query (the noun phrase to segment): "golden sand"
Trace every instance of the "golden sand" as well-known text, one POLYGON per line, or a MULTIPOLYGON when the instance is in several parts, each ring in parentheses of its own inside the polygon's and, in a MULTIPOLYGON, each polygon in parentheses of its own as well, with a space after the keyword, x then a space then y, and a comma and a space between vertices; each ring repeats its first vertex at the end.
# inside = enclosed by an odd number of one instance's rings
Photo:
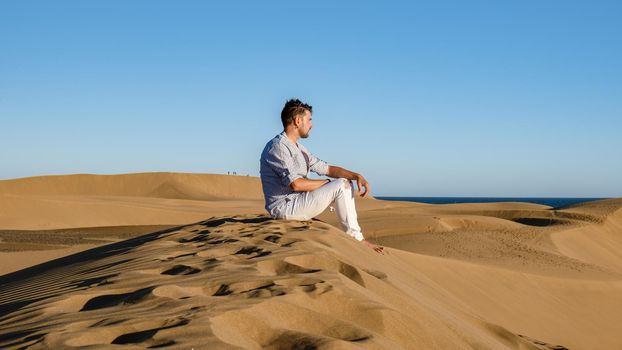
POLYGON ((0 347, 14 349, 110 348, 114 344, 117 348, 219 349, 622 349, 619 332, 622 321, 622 198, 593 202, 560 209, 525 203, 502 203, 435 205, 365 199, 357 201, 361 226, 368 239, 387 246, 385 255, 376 253, 337 230, 335 213, 325 212, 312 222, 273 220, 264 214, 259 180, 251 177, 196 174, 152 173, 108 176, 82 175, 41 177, 0 181, 0 246, 6 248, 0 256, 2 266, 23 260, 0 277, 0 347), (96 245, 91 249, 16 271, 21 268, 96 245), (143 225, 181 225, 168 229, 143 225))

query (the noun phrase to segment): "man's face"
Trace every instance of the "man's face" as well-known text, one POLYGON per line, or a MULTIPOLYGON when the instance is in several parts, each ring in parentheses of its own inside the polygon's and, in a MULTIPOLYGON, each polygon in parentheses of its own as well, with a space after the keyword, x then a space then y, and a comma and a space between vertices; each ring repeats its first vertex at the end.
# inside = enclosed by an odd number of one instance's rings
POLYGON ((304 114, 297 117, 298 118, 299 118, 301 122, 298 126, 299 133, 301 138, 308 138, 310 130, 311 130, 313 126, 312 123, 312 118, 311 113, 307 110, 305 110, 304 114))

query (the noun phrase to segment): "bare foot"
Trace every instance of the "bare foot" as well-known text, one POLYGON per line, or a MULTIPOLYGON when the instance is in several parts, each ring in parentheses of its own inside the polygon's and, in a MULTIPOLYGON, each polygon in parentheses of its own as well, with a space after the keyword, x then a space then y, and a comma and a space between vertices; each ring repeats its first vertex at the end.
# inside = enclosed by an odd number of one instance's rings
POLYGON ((378 253, 383 254, 383 251, 384 247, 377 245, 374 244, 366 240, 362 240, 362 244, 363 243, 378 253))

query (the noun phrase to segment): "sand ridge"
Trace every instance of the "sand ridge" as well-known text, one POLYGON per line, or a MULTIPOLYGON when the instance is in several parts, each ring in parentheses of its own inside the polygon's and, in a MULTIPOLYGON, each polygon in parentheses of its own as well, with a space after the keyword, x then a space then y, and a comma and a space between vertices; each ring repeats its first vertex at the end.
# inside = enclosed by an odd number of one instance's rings
POLYGON ((94 196, 98 195, 111 196, 126 196, 183 199, 208 200, 263 199, 259 178, 248 176, 233 176, 216 174, 154 172, 150 173, 139 173, 108 175, 84 174, 38 176, 6 180, 0 180, 0 193, 5 194, 30 195, 65 195, 94 196))
POLYGON ((242 213, 262 213, 264 205, 260 182, 257 177, 183 173, 138 173, 134 174, 104 175, 81 174, 56 176, 42 176, 0 181, 0 229, 21 230, 44 230, 85 227, 125 226, 132 225, 178 225, 197 221, 213 215, 230 215, 242 213))
MULTIPOLYGON (((554 208, 526 203, 492 203, 410 206, 405 203, 399 206, 383 206, 372 201, 358 201, 360 212, 359 219, 367 237, 389 246, 417 253, 493 265, 533 273, 569 277, 574 275, 584 278, 589 275, 593 278, 609 278, 622 272, 619 268, 622 257, 619 250, 622 215, 622 198, 585 203, 585 209, 580 205, 573 206, 571 214, 564 208, 554 208), (607 264, 600 257, 602 252, 589 252, 584 258, 580 258, 583 248, 591 245, 602 246, 610 252, 607 264), (570 243, 570 237, 576 236, 575 232, 584 232, 584 238, 573 240, 574 251, 563 245, 570 243), (596 240, 590 240, 595 234, 600 238, 596 240)), ((338 222, 332 213, 324 213, 318 217, 337 227, 338 222)))
POLYGON ((525 203, 493 203, 437 205, 357 199, 360 223, 367 238, 387 246, 387 255, 378 255, 340 232, 334 213, 326 212, 313 221, 275 221, 265 216, 262 200, 247 194, 260 193, 259 179, 233 176, 216 179, 231 182, 217 195, 199 187, 211 181, 210 174, 192 174, 185 185, 186 174, 154 173, 107 176, 78 175, 60 179, 35 178, 0 181, 0 247, 18 248, 19 244, 62 245, 71 253, 82 243, 120 241, 0 276, 0 347, 60 348, 155 347, 175 349, 202 348, 287 349, 291 348, 450 349, 564 349, 622 348, 618 335, 622 312, 622 199, 611 199, 558 208, 525 203), (245 180, 252 189, 233 184, 245 180))
MULTIPOLYGON (((26 346, 31 349, 59 348, 88 346, 94 348, 117 344, 176 349, 201 348, 283 349, 288 348, 358 348, 411 349, 415 343, 418 348, 480 348, 537 349, 535 344, 499 326, 489 324, 462 312, 460 304, 439 310, 439 299, 425 289, 436 290, 431 284, 421 289, 415 299, 404 293, 426 281, 418 277, 409 282, 400 279, 395 267, 402 263, 394 257, 383 266, 377 266, 371 261, 382 258, 327 224, 320 222, 277 221, 260 216, 214 218, 195 224, 159 232, 109 245, 0 277, 0 330, 0 346, 11 348, 26 346)), ((390 250, 384 259, 396 252, 390 250)))

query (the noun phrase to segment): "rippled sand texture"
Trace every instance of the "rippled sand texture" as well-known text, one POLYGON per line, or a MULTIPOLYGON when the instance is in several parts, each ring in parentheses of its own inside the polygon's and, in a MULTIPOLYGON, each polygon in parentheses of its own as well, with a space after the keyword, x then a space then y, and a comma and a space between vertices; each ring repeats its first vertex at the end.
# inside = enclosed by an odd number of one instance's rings
POLYGON ((456 306, 439 308, 439 300, 420 277, 401 287, 402 281, 392 281, 391 275, 400 263, 399 255, 379 256, 322 222, 291 222, 275 221, 259 216, 218 218, 109 245, 6 276, 1 280, 2 328, 2 346, 16 347, 28 345, 36 349, 118 344, 173 348, 309 348, 320 347, 353 348, 411 348, 417 344, 457 348, 478 344, 490 347, 527 344, 525 340, 500 327, 491 325, 466 314, 456 306), (383 268, 374 264, 380 259, 387 263, 383 268), (409 296, 404 287, 410 287, 415 295, 409 296))
MULTIPOLYGON (((277 221, 260 214, 213 214, 211 219, 166 229, 95 248, 12 273, 0 277, 0 349, 102 349, 106 348, 222 349, 622 349, 620 330, 622 322, 622 199, 613 199, 559 208, 523 203, 501 203, 440 205, 370 200, 357 201, 361 224, 367 237, 388 247, 381 256, 337 230, 334 213, 327 212, 314 221, 277 221)), ((182 220, 184 209, 207 205, 222 210, 254 211, 253 199, 246 199, 247 206, 236 207, 222 199, 224 210, 212 199, 188 207, 188 198, 173 205, 163 198, 137 196, 129 206, 99 193, 101 204, 116 213, 124 211, 118 223, 113 215, 97 219, 107 225, 148 224, 140 216, 148 202, 158 206, 160 220, 153 225, 170 224, 170 219, 182 220)), ((88 223, 63 212, 54 217, 58 226, 88 223)), ((24 206, 21 220, 37 214, 33 206, 24 206)), ((80 213, 96 218, 85 206, 80 213)), ((17 217, 14 225, 27 229, 17 217)), ((56 196, 69 196, 58 189, 56 196)), ((45 194, 31 194, 40 200, 45 194)), ((155 178, 169 181, 168 175, 155 178)), ((29 196, 15 193, 6 196, 29 196)))

